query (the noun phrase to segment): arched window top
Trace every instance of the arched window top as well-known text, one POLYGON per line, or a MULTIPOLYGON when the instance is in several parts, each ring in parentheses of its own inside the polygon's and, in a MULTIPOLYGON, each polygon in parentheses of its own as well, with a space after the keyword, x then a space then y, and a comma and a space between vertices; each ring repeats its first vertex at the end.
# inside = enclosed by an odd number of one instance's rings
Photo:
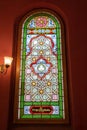
POLYGON ((28 28, 54 28, 58 26, 60 27, 60 23, 58 19, 53 15, 51 13, 45 12, 40 12, 42 13, 36 12, 38 13, 35 13, 29 16, 25 19, 24 24, 26 24, 28 28))
POLYGON ((36 124, 39 119, 42 123, 46 123, 49 118, 49 122, 54 123, 67 122, 68 118, 67 113, 68 113, 67 102, 67 92, 66 71, 65 54, 64 41, 64 37, 61 35, 64 30, 62 29, 62 25, 63 25, 60 19, 55 15, 48 12, 42 12, 44 11, 40 12, 32 13, 32 15, 29 15, 23 19, 20 23, 18 39, 19 39, 17 51, 17 55, 16 74, 15 91, 16 95, 15 102, 15 110, 14 119, 21 122, 28 123, 33 121, 34 119, 36 124))

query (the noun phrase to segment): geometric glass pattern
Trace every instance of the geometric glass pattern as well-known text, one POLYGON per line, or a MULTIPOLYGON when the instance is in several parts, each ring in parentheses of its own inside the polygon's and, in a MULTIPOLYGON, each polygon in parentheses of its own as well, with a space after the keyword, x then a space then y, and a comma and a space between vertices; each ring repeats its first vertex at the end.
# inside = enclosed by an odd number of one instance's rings
POLYGON ((34 14, 26 19, 23 24, 22 27, 21 41, 20 66, 19 90, 18 111, 18 119, 63 119, 65 118, 64 97, 64 86, 63 81, 64 83, 63 74, 63 65, 62 50, 61 29, 61 25, 57 18, 52 15, 42 12, 44 13, 38 13, 34 14))

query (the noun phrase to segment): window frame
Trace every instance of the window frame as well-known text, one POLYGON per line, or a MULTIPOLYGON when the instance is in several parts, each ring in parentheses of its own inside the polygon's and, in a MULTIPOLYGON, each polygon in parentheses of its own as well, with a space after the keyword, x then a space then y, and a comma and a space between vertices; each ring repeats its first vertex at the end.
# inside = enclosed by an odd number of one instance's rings
POLYGON ((15 92, 14 97, 13 119, 13 122, 17 124, 65 124, 69 123, 69 110, 68 105, 69 107, 68 102, 68 89, 67 74, 67 69, 66 62, 67 64, 66 49, 66 44, 65 29, 65 25, 63 20, 60 15, 56 13, 53 11, 46 9, 39 9, 32 11, 23 16, 22 19, 21 18, 17 24, 16 23, 17 27, 16 34, 13 35, 16 36, 15 45, 14 45, 16 49, 16 55, 14 56, 15 62, 14 60, 15 64, 14 67, 15 65, 14 80, 15 78, 14 88, 15 92), (19 76, 20 60, 20 54, 21 46, 21 42, 22 26, 26 18, 27 18, 34 13, 42 12, 40 11, 48 13, 52 13, 59 21, 61 25, 61 35, 62 39, 61 39, 63 44, 62 45, 62 55, 63 61, 62 59, 63 65, 63 72, 64 80, 63 78, 64 82, 64 98, 65 102, 64 100, 65 114, 65 119, 57 119, 53 120, 49 119, 37 119, 39 120, 33 119, 26 119, 28 120, 22 119, 18 119, 18 113, 17 109, 18 105, 18 98, 19 80, 18 82, 19 76))

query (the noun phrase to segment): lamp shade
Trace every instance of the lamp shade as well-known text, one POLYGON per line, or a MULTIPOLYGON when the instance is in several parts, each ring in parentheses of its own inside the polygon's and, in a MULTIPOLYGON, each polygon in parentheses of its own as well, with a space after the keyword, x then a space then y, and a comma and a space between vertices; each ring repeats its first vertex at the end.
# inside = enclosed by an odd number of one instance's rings
POLYGON ((12 62, 13 58, 11 57, 4 57, 4 63, 5 65, 9 65, 10 66, 12 62))

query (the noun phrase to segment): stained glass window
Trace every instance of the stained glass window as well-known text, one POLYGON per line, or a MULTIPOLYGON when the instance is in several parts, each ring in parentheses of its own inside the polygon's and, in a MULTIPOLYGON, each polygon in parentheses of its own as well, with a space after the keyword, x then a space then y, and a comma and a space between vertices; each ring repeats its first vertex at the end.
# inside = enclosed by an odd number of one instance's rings
POLYGON ((64 69, 63 62, 62 35, 61 24, 57 17, 49 13, 43 12, 41 13, 34 13, 34 14, 27 17, 23 22, 21 26, 20 45, 19 44, 20 52, 18 49, 18 53, 19 53, 17 57, 19 58, 17 64, 18 64, 18 68, 16 69, 16 73, 18 73, 17 79, 16 80, 16 84, 18 91, 16 95, 18 98, 16 102, 16 108, 17 114, 16 116, 17 120, 32 120, 32 119, 36 120, 40 119, 41 120, 63 120, 66 118, 65 107, 64 89, 65 85, 64 80, 64 69))

